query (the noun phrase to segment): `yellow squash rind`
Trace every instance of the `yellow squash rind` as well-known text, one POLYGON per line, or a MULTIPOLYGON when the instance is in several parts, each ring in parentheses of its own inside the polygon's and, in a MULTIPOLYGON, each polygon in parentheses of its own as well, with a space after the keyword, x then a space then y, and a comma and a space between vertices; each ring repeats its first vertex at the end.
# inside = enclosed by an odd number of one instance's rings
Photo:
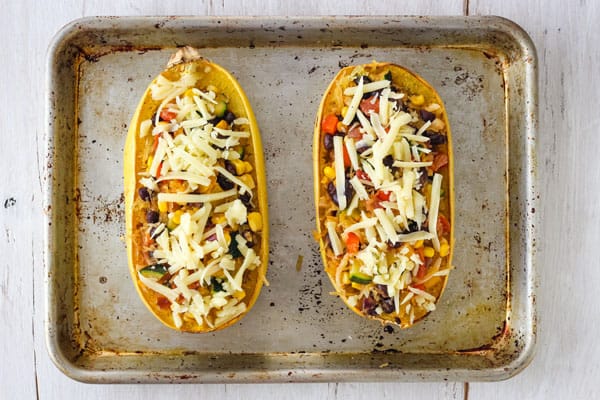
POLYGON ((183 319, 183 324, 179 329, 175 326, 170 310, 163 310, 154 302, 156 294, 141 283, 138 277, 138 266, 143 265, 139 261, 141 254, 139 240, 136 240, 136 230, 134 225, 140 220, 138 202, 134 198, 139 186, 137 173, 145 168, 143 161, 145 145, 139 134, 141 122, 152 117, 160 102, 152 99, 149 85, 142 97, 131 121, 128 132, 124 149, 124 185, 127 253, 130 273, 138 294, 151 313, 165 325, 175 330, 199 333, 220 330, 237 322, 251 309, 258 297, 263 284, 267 282, 266 277, 268 258, 269 227, 265 170, 261 138, 256 119, 246 95, 236 79, 224 68, 199 56, 198 51, 190 47, 185 47, 178 50, 171 58, 166 69, 160 75, 173 76, 190 67, 194 67, 200 76, 196 86, 201 87, 212 85, 229 98, 228 108, 239 117, 245 117, 249 120, 253 157, 253 164, 256 183, 257 206, 262 217, 262 226, 259 256, 262 264, 245 276, 243 286, 247 294, 243 301, 247 306, 246 311, 232 320, 213 328, 198 325, 194 320, 183 319))
MULTIPOLYGON (((454 233, 455 217, 454 210, 453 155, 450 125, 448 121, 446 109, 441 98, 434 88, 420 76, 405 68, 392 63, 373 62, 359 67, 351 66, 341 69, 329 85, 323 97, 319 107, 314 127, 313 144, 313 170, 315 209, 317 216, 316 222, 317 226, 316 237, 319 243, 320 251, 327 274, 338 295, 350 309, 360 316, 378 321, 383 324, 394 324, 404 328, 412 326, 406 323, 365 314, 355 306, 350 305, 342 289, 337 287, 335 277, 335 265, 329 261, 326 253, 327 247, 324 240, 327 231, 324 225, 327 216, 321 214, 320 200, 323 188, 322 179, 323 167, 321 122, 324 116, 331 113, 340 114, 343 104, 341 82, 362 67, 364 71, 377 73, 389 70, 392 74, 393 84, 401 88, 403 93, 408 95, 417 94, 423 95, 425 104, 436 103, 442 107, 443 122, 445 123, 448 142, 446 147, 449 160, 448 169, 448 176, 444 176, 443 188, 448 194, 449 221, 451 229, 449 238, 450 252, 447 258, 446 266, 451 266, 454 246, 454 233)), ((436 303, 443 293, 447 284, 449 275, 442 276, 436 303)), ((423 319, 430 312, 426 312, 415 317, 414 323, 423 319)))

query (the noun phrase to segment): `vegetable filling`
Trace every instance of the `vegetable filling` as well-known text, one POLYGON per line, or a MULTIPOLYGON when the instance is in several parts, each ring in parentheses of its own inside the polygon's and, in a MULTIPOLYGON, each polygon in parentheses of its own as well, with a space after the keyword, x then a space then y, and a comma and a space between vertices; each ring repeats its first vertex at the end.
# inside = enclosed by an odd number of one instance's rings
POLYGON ((448 157, 447 134, 443 107, 436 103, 426 103, 423 93, 411 93, 406 89, 395 86, 390 69, 356 67, 351 74, 341 78, 331 90, 342 96, 343 100, 330 100, 321 119, 319 152, 321 173, 319 208, 324 217, 322 234, 325 245, 328 269, 337 290, 351 306, 365 314, 407 326, 434 309, 449 270, 450 238, 450 206, 447 196, 448 157))
POLYGON ((143 287, 156 293, 156 305, 171 312, 175 326, 179 328, 186 321, 195 321, 198 325, 212 328, 220 326, 242 314, 247 308, 244 298, 252 289, 247 278, 261 265, 260 254, 262 219, 255 197, 255 178, 249 122, 245 117, 238 117, 229 108, 230 99, 215 86, 197 86, 198 76, 192 68, 188 68, 173 81, 162 75, 150 87, 152 99, 160 103, 156 113, 140 124, 140 134, 146 146, 142 162, 147 170, 140 174, 137 194, 140 200, 142 220, 138 222, 145 263, 137 266, 138 276, 143 287))

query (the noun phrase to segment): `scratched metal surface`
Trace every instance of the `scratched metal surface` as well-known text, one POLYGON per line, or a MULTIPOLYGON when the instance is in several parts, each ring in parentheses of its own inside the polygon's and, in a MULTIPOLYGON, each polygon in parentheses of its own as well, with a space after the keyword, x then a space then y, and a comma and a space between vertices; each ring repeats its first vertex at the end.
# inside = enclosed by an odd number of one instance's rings
POLYGON ((507 378, 527 366, 535 341, 534 145, 536 122, 535 51, 527 36, 516 25, 498 18, 460 18, 130 18, 93 18, 76 22, 60 32, 50 49, 48 69, 49 183, 48 192, 46 333, 49 352, 59 368, 74 379, 90 382, 213 382, 385 380, 494 380, 507 378), (147 84, 161 71, 174 47, 183 43, 203 48, 202 54, 227 68, 238 78, 254 109, 262 134, 267 171, 271 232, 268 281, 255 307, 240 323, 220 332, 200 335, 178 333, 163 326, 144 308, 129 278, 123 236, 122 151, 129 120, 147 84), (321 95, 339 67, 375 60, 399 63, 423 75, 438 91, 445 101, 454 137, 456 206, 454 270, 436 311, 409 330, 386 332, 380 324, 357 317, 334 296, 311 234, 315 226, 312 192, 312 125, 321 95), (296 267, 298 257, 304 257, 299 271, 296 267))

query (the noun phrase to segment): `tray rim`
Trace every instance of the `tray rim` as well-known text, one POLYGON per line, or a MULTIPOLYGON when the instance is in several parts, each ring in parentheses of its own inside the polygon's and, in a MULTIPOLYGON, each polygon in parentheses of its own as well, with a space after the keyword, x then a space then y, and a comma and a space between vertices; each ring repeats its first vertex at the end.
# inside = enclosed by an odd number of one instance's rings
MULTIPOLYGON (((366 377, 353 376, 354 368, 347 371, 349 377, 338 381, 384 381, 395 380, 422 381, 459 380, 496 381, 510 378, 525 369, 534 357, 537 325, 537 311, 535 305, 535 289, 537 285, 537 248, 535 244, 537 233, 535 228, 539 217, 528 210, 536 207, 538 201, 535 195, 536 174, 535 141, 537 133, 538 98, 537 57, 535 46, 527 32, 513 21, 496 16, 261 16, 90 16, 71 21, 61 28, 50 41, 46 56, 46 68, 45 133, 47 157, 51 159, 54 152, 53 145, 56 129, 51 122, 54 108, 51 93, 54 86, 53 76, 57 69, 58 52, 63 44, 76 37, 82 25, 97 30, 108 30, 127 27, 131 23, 152 25, 164 21, 175 21, 179 23, 197 23, 206 28, 214 25, 214 20, 242 22, 243 27, 259 27, 261 23, 279 23, 285 25, 295 21, 317 24, 332 24, 330 28, 335 29, 337 24, 349 21, 362 21, 368 23, 377 23, 388 21, 415 24, 425 18, 430 22, 424 29, 435 29, 447 22, 453 27, 464 28, 469 24, 476 24, 483 29, 486 23, 492 23, 510 37, 529 58, 525 65, 525 95, 529 101, 525 102, 526 114, 524 118, 525 125, 530 126, 526 148, 528 170, 523 172, 532 191, 528 192, 525 229, 523 241, 526 249, 525 260, 526 308, 532 313, 531 336, 527 336, 521 352, 508 363, 498 367, 481 370, 459 369, 453 370, 409 371, 398 368, 375 370, 381 379, 367 373, 366 377)), ((72 359, 64 352, 51 322, 57 318, 51 306, 51 300, 56 297, 51 283, 51 276, 55 262, 53 251, 55 239, 51 234, 51 224, 54 218, 54 212, 51 207, 53 194, 55 190, 53 168, 47 164, 45 172, 44 223, 44 270, 45 304, 44 323, 46 348, 54 364, 66 375, 75 380, 92 383, 139 383, 184 382, 190 383, 239 382, 331 382, 331 369, 307 368, 264 370, 254 370, 244 369, 233 373, 234 377, 226 376, 224 372, 204 373, 194 376, 188 372, 128 370, 95 370, 83 368, 75 362, 79 357, 72 359)), ((317 355, 322 353, 307 353, 306 356, 317 355)), ((397 47, 411 48, 404 44, 397 47)))

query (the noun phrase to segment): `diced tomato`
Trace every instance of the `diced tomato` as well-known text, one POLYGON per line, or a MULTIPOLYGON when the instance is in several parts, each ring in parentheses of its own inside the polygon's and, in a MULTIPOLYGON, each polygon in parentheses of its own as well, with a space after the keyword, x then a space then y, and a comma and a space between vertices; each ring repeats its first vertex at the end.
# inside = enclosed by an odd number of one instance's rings
POLYGON ((349 130, 347 134, 348 137, 355 139, 361 139, 363 134, 360 132, 361 126, 361 125, 357 123, 353 125, 352 125, 349 130))
POLYGON ((436 228, 438 236, 442 236, 446 233, 449 233, 451 228, 450 224, 446 217, 442 214, 439 214, 438 217, 436 228))
POLYGON ((176 118, 177 114, 177 113, 164 108, 163 108, 160 113, 160 117, 161 119, 166 121, 170 121, 175 118, 176 118))
POLYGON ((449 160, 448 159, 448 155, 444 153, 439 153, 434 156, 434 157, 432 166, 430 167, 433 172, 437 171, 441 168, 448 164, 449 160))
POLYGON ((360 169, 356 171, 356 176, 357 176, 359 180, 370 181, 372 181, 371 180, 368 174, 362 170, 360 170, 360 169))
POLYGON ((156 173, 156 178, 159 178, 161 175, 161 171, 163 164, 163 162, 161 162, 158 167, 156 173))
POLYGON ((157 304, 159 308, 164 309, 169 309, 171 304, 171 303, 166 297, 162 296, 158 296, 157 299, 157 304))
POLYGON ((423 290, 424 292, 425 288, 424 284, 412 284, 411 286, 416 289, 423 290))
POLYGON ((328 114, 323 120, 321 126, 323 132, 327 134, 335 134, 337 130, 338 118, 333 114, 328 114))
POLYGON ((361 100, 359 107, 362 112, 368 117, 370 112, 379 113, 379 96, 377 96, 377 98, 373 103, 372 101, 375 95, 372 96, 366 99, 361 100))
POLYGON ((381 201, 388 201, 390 197, 391 192, 379 190, 376 194, 377 198, 381 201))
POLYGON ((421 264, 418 269, 417 271, 417 275, 416 276, 417 280, 423 280, 426 275, 426 268, 424 264, 421 264))
POLYGON ((380 203, 380 201, 377 196, 372 196, 374 197, 370 197, 365 203, 365 207, 367 211, 372 211, 375 209, 379 208, 383 208, 380 203))
POLYGON ((348 253, 353 254, 358 252, 360 245, 360 238, 355 234, 351 232, 347 234, 346 243, 346 248, 348 253))
POLYGON ((351 161, 346 147, 347 146, 343 145, 343 153, 344 167, 348 168, 351 164, 351 161))

